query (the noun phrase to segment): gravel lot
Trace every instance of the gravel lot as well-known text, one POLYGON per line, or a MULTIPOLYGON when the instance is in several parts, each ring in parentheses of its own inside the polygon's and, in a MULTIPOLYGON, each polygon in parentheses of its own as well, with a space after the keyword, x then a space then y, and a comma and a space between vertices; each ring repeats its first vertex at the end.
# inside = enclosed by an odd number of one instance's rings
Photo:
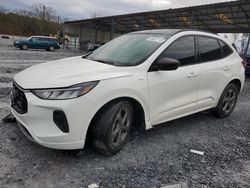
MULTIPOLYGON (((71 187, 84 188, 93 183, 97 183, 101 187, 140 187, 144 188, 151 187, 157 188, 166 185, 178 183, 182 183, 191 188, 244 187, 249 187, 250 183, 250 117, 249 113, 250 107, 250 78, 245 82, 245 87, 240 97, 234 113, 228 119, 217 119, 209 112, 203 112, 163 124, 133 137, 123 150, 113 157, 106 157, 94 151, 88 147, 79 152, 66 152, 48 149, 30 142, 21 132, 14 123, 0 123, 0 187, 36 188, 57 187, 71 187), (190 148, 206 152, 202 156, 191 153, 190 148)), ((10 92, 10 83, 14 74, 32 65, 50 60, 79 55, 79 52, 60 50, 56 52, 48 52, 41 50, 23 51, 13 48, 9 40, 0 39, 0 118, 8 111, 8 96, 10 92)))

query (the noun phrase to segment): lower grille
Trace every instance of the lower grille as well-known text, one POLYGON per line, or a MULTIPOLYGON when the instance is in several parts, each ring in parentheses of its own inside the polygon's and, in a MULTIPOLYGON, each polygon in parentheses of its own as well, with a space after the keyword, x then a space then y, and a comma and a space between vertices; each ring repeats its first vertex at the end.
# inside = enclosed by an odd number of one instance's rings
POLYGON ((28 109, 27 105, 27 101, 26 97, 24 93, 19 86, 16 85, 16 83, 13 83, 13 86, 11 96, 11 107, 15 110, 20 114, 24 114, 27 113, 28 109))

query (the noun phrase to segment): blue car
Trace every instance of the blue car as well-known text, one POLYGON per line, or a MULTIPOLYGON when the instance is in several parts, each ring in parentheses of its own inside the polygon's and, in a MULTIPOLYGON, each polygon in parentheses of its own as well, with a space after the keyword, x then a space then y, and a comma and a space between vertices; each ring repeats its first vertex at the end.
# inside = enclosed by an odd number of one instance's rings
POLYGON ((22 40, 16 41, 13 43, 14 47, 19 48, 23 50, 28 50, 29 48, 34 49, 44 49, 48 51, 55 51, 55 50, 60 48, 59 44, 56 38, 51 37, 39 36, 32 36, 25 40, 22 40))
POLYGON ((245 72, 248 77, 250 77, 250 57, 249 55, 246 59, 246 63, 245 72))

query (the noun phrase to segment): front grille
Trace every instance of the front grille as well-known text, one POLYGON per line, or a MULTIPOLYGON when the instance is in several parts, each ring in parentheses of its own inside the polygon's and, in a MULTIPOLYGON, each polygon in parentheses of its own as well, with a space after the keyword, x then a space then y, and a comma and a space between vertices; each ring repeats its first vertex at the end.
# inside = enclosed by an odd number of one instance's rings
POLYGON ((24 93, 20 87, 15 83, 13 83, 13 86, 11 96, 11 107, 15 110, 20 114, 24 114, 27 113, 27 100, 24 93))

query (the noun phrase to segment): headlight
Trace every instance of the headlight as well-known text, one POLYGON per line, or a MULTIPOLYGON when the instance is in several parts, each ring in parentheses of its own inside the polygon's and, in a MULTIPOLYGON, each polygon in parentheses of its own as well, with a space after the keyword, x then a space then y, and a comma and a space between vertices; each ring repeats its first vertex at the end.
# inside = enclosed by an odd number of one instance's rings
POLYGON ((38 97, 42 99, 53 100, 58 100, 71 99, 76 98, 85 94, 92 90, 99 82, 100 81, 95 81, 91 82, 88 82, 71 86, 66 88, 50 89, 46 89, 32 90, 31 92, 38 97))

